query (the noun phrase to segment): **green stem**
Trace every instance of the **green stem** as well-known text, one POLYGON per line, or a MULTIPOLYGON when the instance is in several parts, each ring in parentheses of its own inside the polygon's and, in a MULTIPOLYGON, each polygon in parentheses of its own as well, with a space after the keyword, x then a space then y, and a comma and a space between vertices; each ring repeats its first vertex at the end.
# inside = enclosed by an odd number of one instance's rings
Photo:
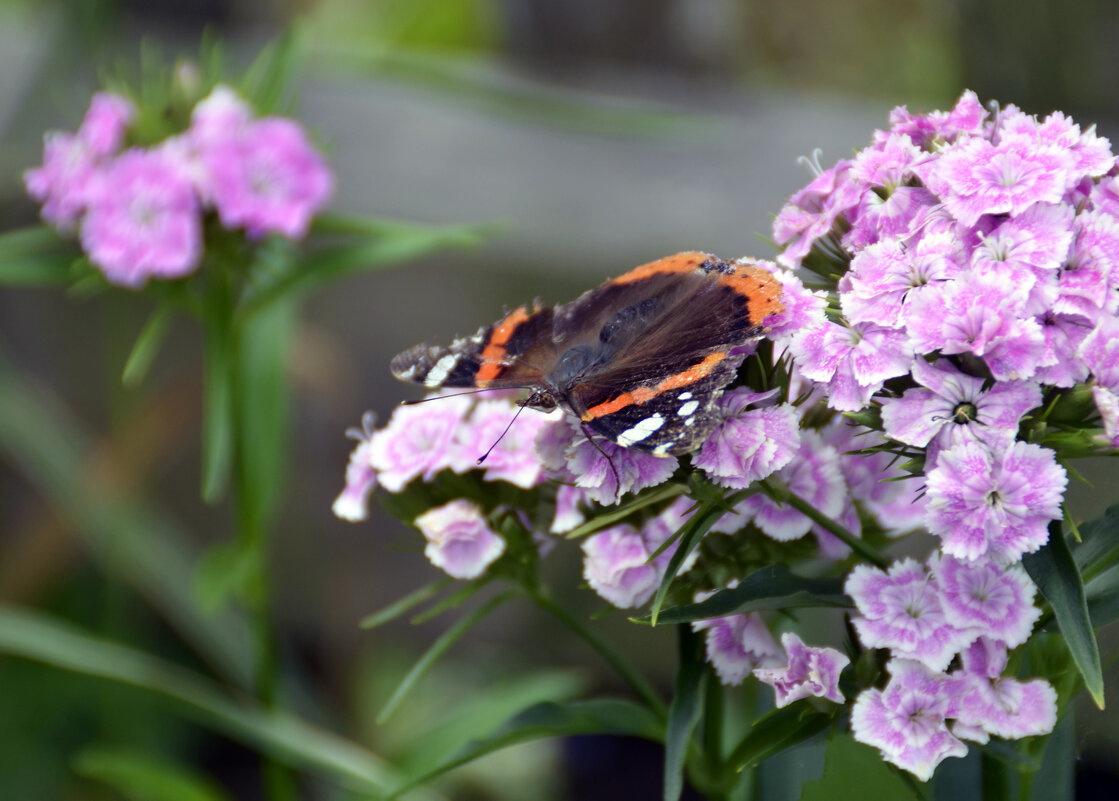
POLYGON ((824 514, 786 487, 778 487, 771 483, 771 478, 759 482, 764 493, 773 500, 779 503, 786 503, 835 536, 874 565, 884 569, 889 563, 883 556, 865 542, 824 514))
POLYGON ((668 711, 666 704, 656 691, 604 640, 591 630, 579 619, 541 592, 533 592, 529 595, 539 607, 551 614, 589 644, 595 650, 615 669, 620 676, 660 719, 666 720, 668 711))
POLYGON ((981 756, 982 795, 983 801, 1011 801, 1009 779, 1005 765, 998 760, 983 752, 981 756))

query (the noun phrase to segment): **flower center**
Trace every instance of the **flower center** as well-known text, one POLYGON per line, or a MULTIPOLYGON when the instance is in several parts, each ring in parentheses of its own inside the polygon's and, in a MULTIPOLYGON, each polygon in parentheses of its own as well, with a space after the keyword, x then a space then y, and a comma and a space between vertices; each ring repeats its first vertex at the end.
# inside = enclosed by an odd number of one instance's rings
POLYGON ((975 420, 977 413, 977 408, 973 403, 967 402, 957 404, 953 411, 952 417, 955 423, 962 425, 966 425, 975 420))

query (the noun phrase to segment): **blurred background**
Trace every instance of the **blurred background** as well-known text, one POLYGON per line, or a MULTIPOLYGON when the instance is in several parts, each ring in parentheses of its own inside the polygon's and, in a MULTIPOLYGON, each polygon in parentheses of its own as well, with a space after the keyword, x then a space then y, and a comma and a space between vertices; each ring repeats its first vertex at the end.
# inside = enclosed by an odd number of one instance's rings
MULTIPOLYGON (((402 764, 439 732, 470 732, 471 700, 505 698, 505 714, 541 697, 612 688, 613 677, 592 653, 525 606, 507 609, 454 649, 384 728, 372 723, 394 682, 450 622, 361 631, 360 619, 434 577, 417 536, 382 515, 354 526, 330 515, 352 443, 343 434, 369 408, 383 418, 413 391, 390 380, 390 356, 423 339, 442 343, 495 319, 503 307, 537 297, 558 303, 638 263, 683 249, 772 258, 768 224, 785 199, 811 177, 799 159, 819 148, 825 165, 865 145, 893 107, 949 108, 964 88, 1040 115, 1059 108, 1113 140, 1119 135, 1119 5, 1107 0, 849 0, 564 0, 133 0, 0 0, 0 230, 33 223, 38 211, 22 192, 21 171, 40 162, 43 131, 75 128, 104 69, 137 64, 143 52, 168 62, 195 55, 204 30, 222 40, 233 64, 246 64, 270 38, 296 23, 304 36, 296 112, 328 153, 338 178, 334 210, 434 223, 498 223, 487 244, 337 283, 305 305, 291 369, 296 384, 288 491, 274 552, 277 617, 292 707, 402 764)), ((24 382, 42 417, 24 432, 41 448, 0 443, 0 600, 50 610, 93 632, 196 667, 206 663, 182 632, 193 624, 226 638, 230 671, 238 670, 239 621, 223 614, 197 624, 161 575, 177 575, 186 593, 198 552, 228 536, 229 510, 198 501, 200 351, 190 323, 182 320, 142 389, 122 389, 119 370, 150 309, 125 291, 88 299, 52 290, 0 292, 0 346, 5 380, 24 382), (130 545, 117 542, 67 502, 67 481, 80 479, 143 497, 147 506, 130 545)), ((146 693, 0 656, 0 799, 120 799, 97 780, 96 747, 141 745, 200 770, 238 799, 259 798, 254 754, 191 723, 177 708, 146 693)), ((477 763, 442 785, 449 798, 650 798, 659 793, 659 756, 628 744, 568 742, 525 746, 477 763)), ((1119 781, 1119 720, 1083 706, 1073 734, 1082 753, 1080 799, 1119 781)), ((635 627, 616 614, 601 621, 662 686, 671 681, 672 636, 635 627)), ((577 549, 559 548, 547 568, 579 615, 602 610, 590 592, 581 592, 577 549)), ((1115 480, 1104 475, 1096 490, 1075 486, 1071 502, 1091 518, 1115 492, 1115 480)), ((312 786, 309 798, 343 798, 340 789, 312 786)))

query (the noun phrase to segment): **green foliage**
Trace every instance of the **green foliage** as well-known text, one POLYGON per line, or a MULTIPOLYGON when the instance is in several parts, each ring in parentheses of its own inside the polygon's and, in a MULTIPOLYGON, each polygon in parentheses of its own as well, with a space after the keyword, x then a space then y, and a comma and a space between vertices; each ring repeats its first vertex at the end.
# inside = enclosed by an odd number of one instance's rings
POLYGON ((1104 694, 1103 677, 1098 646, 1089 616, 1084 587, 1059 521, 1054 521, 1050 526, 1048 543, 1037 552, 1023 556, 1023 565, 1051 607, 1067 643, 1072 657, 1084 680, 1086 688, 1099 708, 1104 708, 1104 694))
POLYGON ((182 766, 127 749, 95 747, 85 749, 74 758, 74 769, 78 774, 101 782, 115 789, 130 801, 231 801, 231 797, 211 782, 182 766))

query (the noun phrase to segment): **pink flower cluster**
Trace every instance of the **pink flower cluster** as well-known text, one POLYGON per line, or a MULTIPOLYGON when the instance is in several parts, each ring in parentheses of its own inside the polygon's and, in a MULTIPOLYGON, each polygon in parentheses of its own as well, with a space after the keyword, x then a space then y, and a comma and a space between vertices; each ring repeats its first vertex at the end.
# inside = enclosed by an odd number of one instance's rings
POLYGON ((861 615, 851 621, 866 648, 888 648, 894 658, 887 667, 892 679, 884 690, 868 689, 858 696, 852 714, 852 728, 856 740, 878 747, 885 758, 926 781, 943 758, 964 755, 967 749, 958 737, 985 743, 991 734, 1013 738, 1050 733, 1056 721, 1056 692, 1042 679, 1024 682, 1002 677, 1008 649, 1025 643, 1041 613, 1033 604, 1035 587, 1020 565, 1004 566, 989 560, 969 561, 934 554, 926 569, 910 558, 897 562, 886 572, 864 565, 856 566, 847 579, 845 590, 854 600, 861 615), (945 673, 955 657, 960 659, 961 669, 945 673), (949 732, 947 720, 956 720, 949 732))
POLYGON ((967 92, 952 111, 913 116, 903 108, 893 111, 890 130, 878 132, 870 147, 828 169, 789 201, 774 224, 775 237, 787 246, 780 260, 790 266, 812 263, 826 253, 850 261, 837 287, 839 314, 793 336, 790 349, 802 374, 824 386, 830 407, 853 412, 878 402, 886 437, 925 452, 929 492, 924 523, 942 539, 944 552, 962 558, 1013 562, 1045 545, 1049 521, 1058 519, 1068 476, 1049 449, 1016 441, 1021 421, 1042 404, 1043 394, 1088 384, 1098 408, 1097 441, 1103 448, 1119 446, 1119 167, 1107 141, 1058 112, 1040 121, 1011 106, 988 112, 967 92), (887 379, 907 377, 912 386, 899 395, 882 391, 887 379))
POLYGON ((225 228, 244 229, 251 238, 276 233, 292 238, 305 237, 312 217, 329 199, 334 178, 296 121, 278 117, 255 118, 249 106, 227 87, 220 86, 195 106, 189 129, 152 147, 126 147, 127 132, 138 111, 128 98, 104 92, 95 95, 77 133, 47 133, 42 165, 24 173, 28 193, 42 204, 42 218, 64 230, 77 230, 84 251, 112 284, 139 288, 150 278, 176 279, 196 271, 204 253, 202 218, 212 208, 225 228))

